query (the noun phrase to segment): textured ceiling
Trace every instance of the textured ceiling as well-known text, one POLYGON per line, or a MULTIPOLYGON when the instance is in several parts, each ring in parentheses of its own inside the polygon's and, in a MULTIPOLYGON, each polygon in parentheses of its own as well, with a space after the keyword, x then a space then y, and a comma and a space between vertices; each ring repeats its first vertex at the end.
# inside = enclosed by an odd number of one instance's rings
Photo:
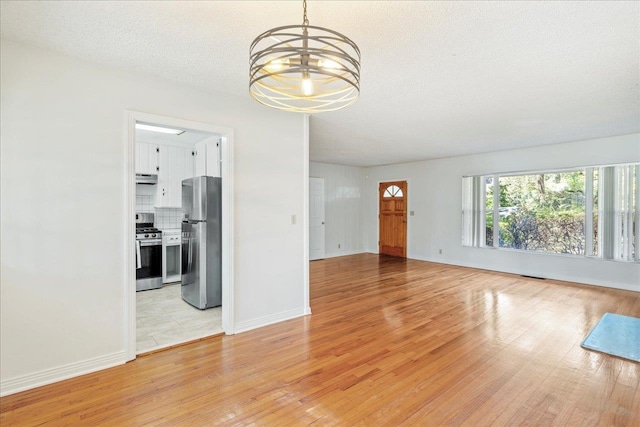
MULTIPOLYGON (((308 1, 309 23, 334 29, 356 41, 362 52, 361 100, 345 110, 312 116, 310 158, 316 161, 367 166, 459 155, 640 132, 640 2, 412 2, 308 1)), ((1 37, 44 47, 122 69, 142 72, 206 89, 234 94, 248 99, 248 46, 255 36, 271 27, 301 23, 301 2, 133 2, 23 2, 1 1, 1 37)))

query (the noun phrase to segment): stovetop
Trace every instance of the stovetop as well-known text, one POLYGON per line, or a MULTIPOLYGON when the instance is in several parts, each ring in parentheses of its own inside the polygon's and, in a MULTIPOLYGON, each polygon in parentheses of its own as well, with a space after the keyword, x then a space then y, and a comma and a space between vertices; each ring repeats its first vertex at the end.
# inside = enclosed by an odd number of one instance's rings
POLYGON ((154 227, 137 227, 136 230, 136 234, 155 233, 162 233, 162 231, 154 227))
POLYGON ((136 240, 158 239, 162 237, 162 231, 156 228, 151 226, 153 224, 141 224, 136 227, 136 240))

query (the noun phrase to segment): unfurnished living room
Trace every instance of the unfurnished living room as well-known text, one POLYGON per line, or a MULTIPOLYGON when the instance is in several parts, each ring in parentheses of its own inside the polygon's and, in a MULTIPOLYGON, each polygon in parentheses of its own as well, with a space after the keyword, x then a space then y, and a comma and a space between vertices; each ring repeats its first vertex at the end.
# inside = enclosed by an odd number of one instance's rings
POLYGON ((640 1, 162 1, 0 1, 0 11, 0 426, 203 426, 226 425, 498 426, 503 425, 640 426, 640 1))

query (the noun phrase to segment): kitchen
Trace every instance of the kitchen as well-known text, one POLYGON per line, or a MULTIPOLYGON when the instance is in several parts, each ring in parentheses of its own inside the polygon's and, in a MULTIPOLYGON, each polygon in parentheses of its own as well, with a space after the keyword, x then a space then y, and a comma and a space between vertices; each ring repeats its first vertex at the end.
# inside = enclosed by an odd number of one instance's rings
POLYGON ((220 136, 212 133, 137 122, 135 139, 136 208, 136 353, 140 354, 216 334, 222 332, 221 317, 221 215, 220 136))

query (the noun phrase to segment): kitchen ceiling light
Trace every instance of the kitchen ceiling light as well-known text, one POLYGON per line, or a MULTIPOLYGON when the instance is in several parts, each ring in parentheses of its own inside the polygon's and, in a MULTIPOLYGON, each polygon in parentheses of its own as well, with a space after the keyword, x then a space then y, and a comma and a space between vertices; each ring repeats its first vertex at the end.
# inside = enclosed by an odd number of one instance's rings
POLYGON ((169 134, 180 135, 184 133, 185 132, 184 130, 174 129, 162 127, 151 125, 136 123, 135 127, 140 130, 144 130, 156 132, 169 134))
POLYGON ((265 32, 254 40, 250 48, 250 95, 257 101, 267 106, 286 111, 306 113, 315 113, 338 110, 353 104, 358 99, 360 90, 360 52, 358 46, 346 36, 329 29, 309 25, 306 9, 306 0, 303 0, 303 24, 278 27, 265 32))

